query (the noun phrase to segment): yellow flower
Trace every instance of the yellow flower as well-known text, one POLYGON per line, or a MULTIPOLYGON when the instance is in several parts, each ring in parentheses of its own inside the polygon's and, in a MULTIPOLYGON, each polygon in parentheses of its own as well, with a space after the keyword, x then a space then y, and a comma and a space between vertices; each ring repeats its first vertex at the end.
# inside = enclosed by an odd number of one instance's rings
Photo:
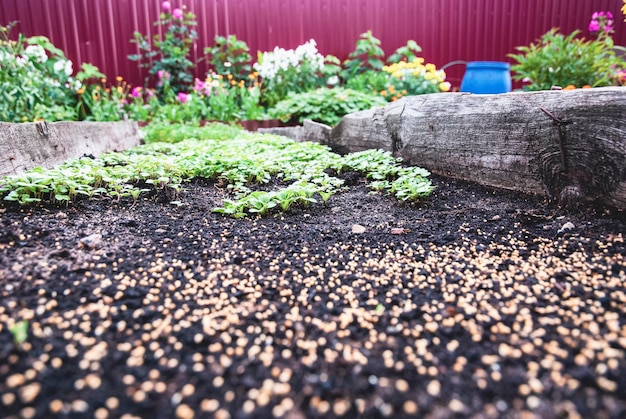
POLYGON ((85 91, 85 89, 84 88, 80 88, 77 92, 77 94, 82 95, 85 91))
POLYGON ((119 76, 117 76, 116 79, 119 83, 120 82, 123 80, 123 77, 119 76))
POLYGON ((448 92, 451 88, 451 84, 448 82, 443 82, 439 84, 439 90, 442 92, 448 92))
POLYGON ((434 74, 430 72, 426 72, 424 75, 424 78, 427 80, 431 80, 435 78, 435 75, 434 74))
POLYGON ((393 94, 395 91, 395 87, 394 85, 390 85, 389 87, 388 85, 388 89, 391 94, 393 94))
POLYGON ((120 86, 118 86, 117 89, 118 93, 122 94, 123 92, 123 88, 120 86))
POLYGON ((424 60, 425 59, 421 57, 417 57, 413 59, 413 63, 422 64, 423 64, 424 60))
POLYGON ((230 80, 234 77, 233 76, 232 74, 228 74, 227 77, 228 80, 230 80))
POLYGON ((435 72, 436 70, 436 66, 434 64, 430 63, 429 63, 425 65, 425 67, 426 71, 431 72, 435 72))
POLYGON ((398 70, 394 72, 393 71, 392 76, 397 78, 400 79, 404 76, 403 75, 402 71, 398 70))
POLYGON ((388 92, 386 90, 382 90, 381 92, 380 90, 380 95, 385 96, 387 96, 388 92))
POLYGON ((257 77, 253 74, 255 73, 252 73, 248 75, 248 78, 251 80, 253 80, 257 77))

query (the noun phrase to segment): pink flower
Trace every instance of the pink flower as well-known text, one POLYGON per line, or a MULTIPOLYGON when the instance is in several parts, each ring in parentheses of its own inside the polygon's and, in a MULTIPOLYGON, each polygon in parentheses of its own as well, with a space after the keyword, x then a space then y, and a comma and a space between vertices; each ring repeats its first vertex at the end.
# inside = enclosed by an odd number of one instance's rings
POLYGON ((157 75, 159 79, 169 79, 170 77, 170 75, 167 71, 163 70, 158 70, 157 75))
POLYGON ((169 11, 171 9, 171 5, 170 1, 164 1, 162 4, 162 9, 166 11, 169 11))
POLYGON ((597 20, 592 20, 589 24, 589 32, 597 32, 601 29, 597 20))
POLYGON ((141 96, 142 87, 138 86, 137 86, 132 89, 131 94, 132 97, 137 98, 141 96))
POLYGON ((179 92, 177 95, 177 100, 184 104, 185 103, 189 100, 190 96, 190 95, 187 94, 182 92, 179 92))
POLYGON ((178 19, 182 19, 183 17, 183 13, 182 9, 178 8, 177 8, 173 10, 172 14, 173 18, 178 19))

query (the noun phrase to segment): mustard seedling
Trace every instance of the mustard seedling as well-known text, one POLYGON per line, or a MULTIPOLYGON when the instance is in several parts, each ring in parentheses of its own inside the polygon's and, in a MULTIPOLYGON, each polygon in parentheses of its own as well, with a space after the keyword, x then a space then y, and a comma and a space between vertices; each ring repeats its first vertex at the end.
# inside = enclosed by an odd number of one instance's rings
POLYGON ((24 343, 25 343, 28 337, 28 321, 24 320, 16 323, 8 329, 11 334, 13 339, 14 344, 19 347, 24 343))

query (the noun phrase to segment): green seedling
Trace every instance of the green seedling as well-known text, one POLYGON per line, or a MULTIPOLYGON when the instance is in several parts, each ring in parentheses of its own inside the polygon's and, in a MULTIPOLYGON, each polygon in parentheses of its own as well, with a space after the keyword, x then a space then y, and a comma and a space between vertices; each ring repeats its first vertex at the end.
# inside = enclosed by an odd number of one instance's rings
POLYGON ((22 344, 25 343, 28 337, 28 328, 29 324, 27 320, 23 320, 16 323, 8 329, 13 337, 13 341, 16 346, 21 347, 22 344))
MULTIPOLYGON (((344 187, 341 177, 330 174, 356 171, 361 173, 372 190, 389 193, 404 201, 416 200, 430 193, 432 186, 424 169, 401 166, 400 160, 387 151, 371 150, 341 156, 332 152, 329 147, 317 143, 297 142, 278 136, 247 133, 222 124, 203 128, 180 124, 172 124, 162 128, 166 134, 174 136, 171 143, 153 142, 123 152, 107 153, 95 159, 73 159, 54 169, 46 170, 38 168, 24 174, 0 178, 0 198, 26 205, 45 203, 69 205, 81 197, 89 199, 110 197, 119 200, 128 196, 135 204, 148 185, 157 190, 170 189, 178 193, 183 183, 195 180, 212 181, 224 194, 223 203, 214 212, 237 218, 252 214, 265 216, 275 211, 288 211, 295 205, 306 207, 320 200, 325 203, 344 187)), ((164 140, 161 134, 151 130, 155 137, 164 140)))

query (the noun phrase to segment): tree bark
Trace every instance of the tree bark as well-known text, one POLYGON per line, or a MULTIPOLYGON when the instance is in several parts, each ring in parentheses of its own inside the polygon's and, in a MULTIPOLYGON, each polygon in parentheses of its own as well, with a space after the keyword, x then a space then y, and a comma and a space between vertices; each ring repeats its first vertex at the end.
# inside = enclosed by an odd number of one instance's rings
POLYGON ((339 152, 352 152, 370 148, 388 150, 408 164, 420 166, 440 175, 472 181, 487 186, 543 195, 567 205, 595 201, 626 210, 626 87, 610 87, 566 91, 518 92, 494 95, 477 95, 462 93, 445 93, 407 97, 385 107, 347 115, 330 133, 327 144, 339 152))

